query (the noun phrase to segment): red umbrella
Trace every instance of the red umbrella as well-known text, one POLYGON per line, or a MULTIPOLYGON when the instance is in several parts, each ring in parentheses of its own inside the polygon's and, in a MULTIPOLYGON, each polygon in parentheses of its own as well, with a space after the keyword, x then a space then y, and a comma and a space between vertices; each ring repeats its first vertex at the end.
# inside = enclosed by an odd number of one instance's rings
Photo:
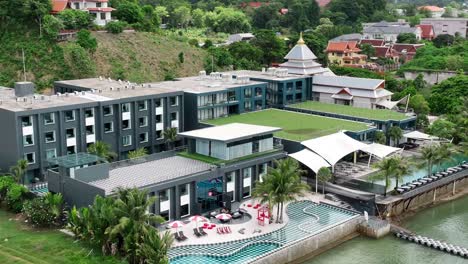
POLYGON ((229 220, 233 217, 229 214, 223 213, 216 215, 216 218, 219 220, 229 220))
POLYGON ((204 222, 208 221, 208 219, 202 216, 198 215, 195 215, 191 217, 190 216, 189 220, 192 221, 196 222, 196 226, 198 229, 198 222, 204 222))
POLYGON ((184 226, 184 223, 181 221, 175 221, 171 223, 168 225, 172 228, 176 228, 177 233, 178 232, 178 228, 184 226))

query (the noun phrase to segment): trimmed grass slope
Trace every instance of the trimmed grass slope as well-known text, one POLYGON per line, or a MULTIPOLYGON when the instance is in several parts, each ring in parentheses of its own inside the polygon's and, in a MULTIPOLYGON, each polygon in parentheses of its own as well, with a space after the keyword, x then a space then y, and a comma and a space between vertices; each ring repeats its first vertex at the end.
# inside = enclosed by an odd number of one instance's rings
POLYGON ((0 210, 0 263, 41 264, 74 264, 78 263, 83 264, 95 264, 93 263, 107 264, 128 263, 112 257, 101 256, 100 249, 93 249, 79 242, 75 242, 72 238, 67 236, 56 230, 40 230, 32 229, 18 221, 14 220, 16 215, 0 210))
POLYGON ((284 130, 274 133, 276 137, 283 138, 297 141, 301 141, 330 134, 343 130, 354 131, 360 131, 365 130, 369 127, 366 124, 357 122, 343 120, 313 115, 297 113, 288 111, 284 111, 276 109, 270 109, 266 110, 231 116, 212 120, 207 120, 202 122, 214 125, 220 125, 238 122, 239 123, 280 127, 284 130))
POLYGON ((344 105, 330 104, 314 101, 307 101, 305 102, 289 105, 289 107, 304 109, 323 112, 350 116, 384 121, 387 120, 402 120, 407 118, 406 114, 399 113, 391 110, 381 109, 370 109, 360 108, 349 106, 344 105))

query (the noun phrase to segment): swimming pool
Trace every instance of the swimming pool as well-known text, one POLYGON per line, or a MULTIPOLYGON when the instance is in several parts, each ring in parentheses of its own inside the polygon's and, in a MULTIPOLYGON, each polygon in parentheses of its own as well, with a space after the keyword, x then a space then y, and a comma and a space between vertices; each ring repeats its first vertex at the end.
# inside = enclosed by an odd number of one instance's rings
MULTIPOLYGON (((427 168, 417 168, 415 167, 413 171, 413 172, 408 175, 403 176, 403 181, 399 181, 399 185, 409 182, 411 182, 420 178, 427 176, 427 168)), ((468 160, 468 157, 463 155, 454 155, 452 160, 445 162, 441 165, 440 170, 444 170, 448 168, 449 167, 455 166, 459 164, 463 161, 468 160)), ((393 189, 394 186, 395 188, 395 180, 396 179, 392 178, 389 187, 389 189, 393 189)), ((385 180, 383 179, 382 180, 372 181, 377 184, 385 185, 385 180)), ((439 171, 438 165, 434 165, 432 169, 433 172, 439 171)), ((366 182, 367 181, 371 182, 371 180, 367 178, 366 182)))
POLYGON ((172 248, 169 252, 170 264, 180 264, 184 263, 199 264, 230 263, 235 264, 248 263, 264 255, 279 249, 287 245, 316 234, 358 216, 356 213, 326 204, 319 204, 308 201, 299 201, 301 202, 291 203, 287 208, 287 213, 290 221, 282 228, 267 234, 242 240, 223 243, 206 245, 189 245, 172 248))

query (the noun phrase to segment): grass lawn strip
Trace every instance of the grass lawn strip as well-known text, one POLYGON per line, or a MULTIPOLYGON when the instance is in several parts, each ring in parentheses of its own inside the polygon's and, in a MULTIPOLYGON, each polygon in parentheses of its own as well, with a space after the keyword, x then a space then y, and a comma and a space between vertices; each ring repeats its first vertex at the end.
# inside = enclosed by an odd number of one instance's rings
POLYGON ((369 109, 361 108, 350 106, 324 103, 315 101, 307 101, 305 102, 289 105, 289 107, 297 108, 316 111, 349 116, 356 117, 372 119, 377 120, 403 120, 408 117, 404 114, 400 113, 390 110, 384 109, 369 109))

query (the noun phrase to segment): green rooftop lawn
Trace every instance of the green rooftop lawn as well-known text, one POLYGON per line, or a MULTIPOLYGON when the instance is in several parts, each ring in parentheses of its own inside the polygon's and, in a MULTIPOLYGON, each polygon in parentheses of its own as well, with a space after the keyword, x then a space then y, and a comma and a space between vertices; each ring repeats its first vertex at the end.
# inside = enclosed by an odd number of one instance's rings
POLYGON ((291 107, 312 110, 330 113, 370 119, 377 120, 402 120, 407 118, 406 114, 399 113, 391 110, 383 109, 368 109, 355 107, 351 106, 332 104, 325 103, 314 101, 307 101, 305 102, 289 105, 291 107))
POLYGON ((248 113, 210 120, 206 120, 202 122, 214 125, 220 125, 232 123, 245 123, 249 124, 270 126, 283 128, 283 130, 275 133, 276 137, 283 138, 297 141, 301 141, 330 134, 343 130, 354 131, 360 131, 368 129, 367 124, 356 122, 313 115, 292 112, 275 109, 266 110, 248 113))
POLYGON ((39 264, 54 264, 58 263, 67 264, 73 264, 78 263, 82 264, 89 263, 111 264, 120 263, 128 263, 123 260, 119 260, 114 257, 102 256, 100 248, 92 248, 80 242, 75 242, 73 238, 66 235, 56 230, 42 229, 34 229, 22 223, 21 220, 15 220, 16 215, 4 211, 0 208, 0 263, 39 264))

